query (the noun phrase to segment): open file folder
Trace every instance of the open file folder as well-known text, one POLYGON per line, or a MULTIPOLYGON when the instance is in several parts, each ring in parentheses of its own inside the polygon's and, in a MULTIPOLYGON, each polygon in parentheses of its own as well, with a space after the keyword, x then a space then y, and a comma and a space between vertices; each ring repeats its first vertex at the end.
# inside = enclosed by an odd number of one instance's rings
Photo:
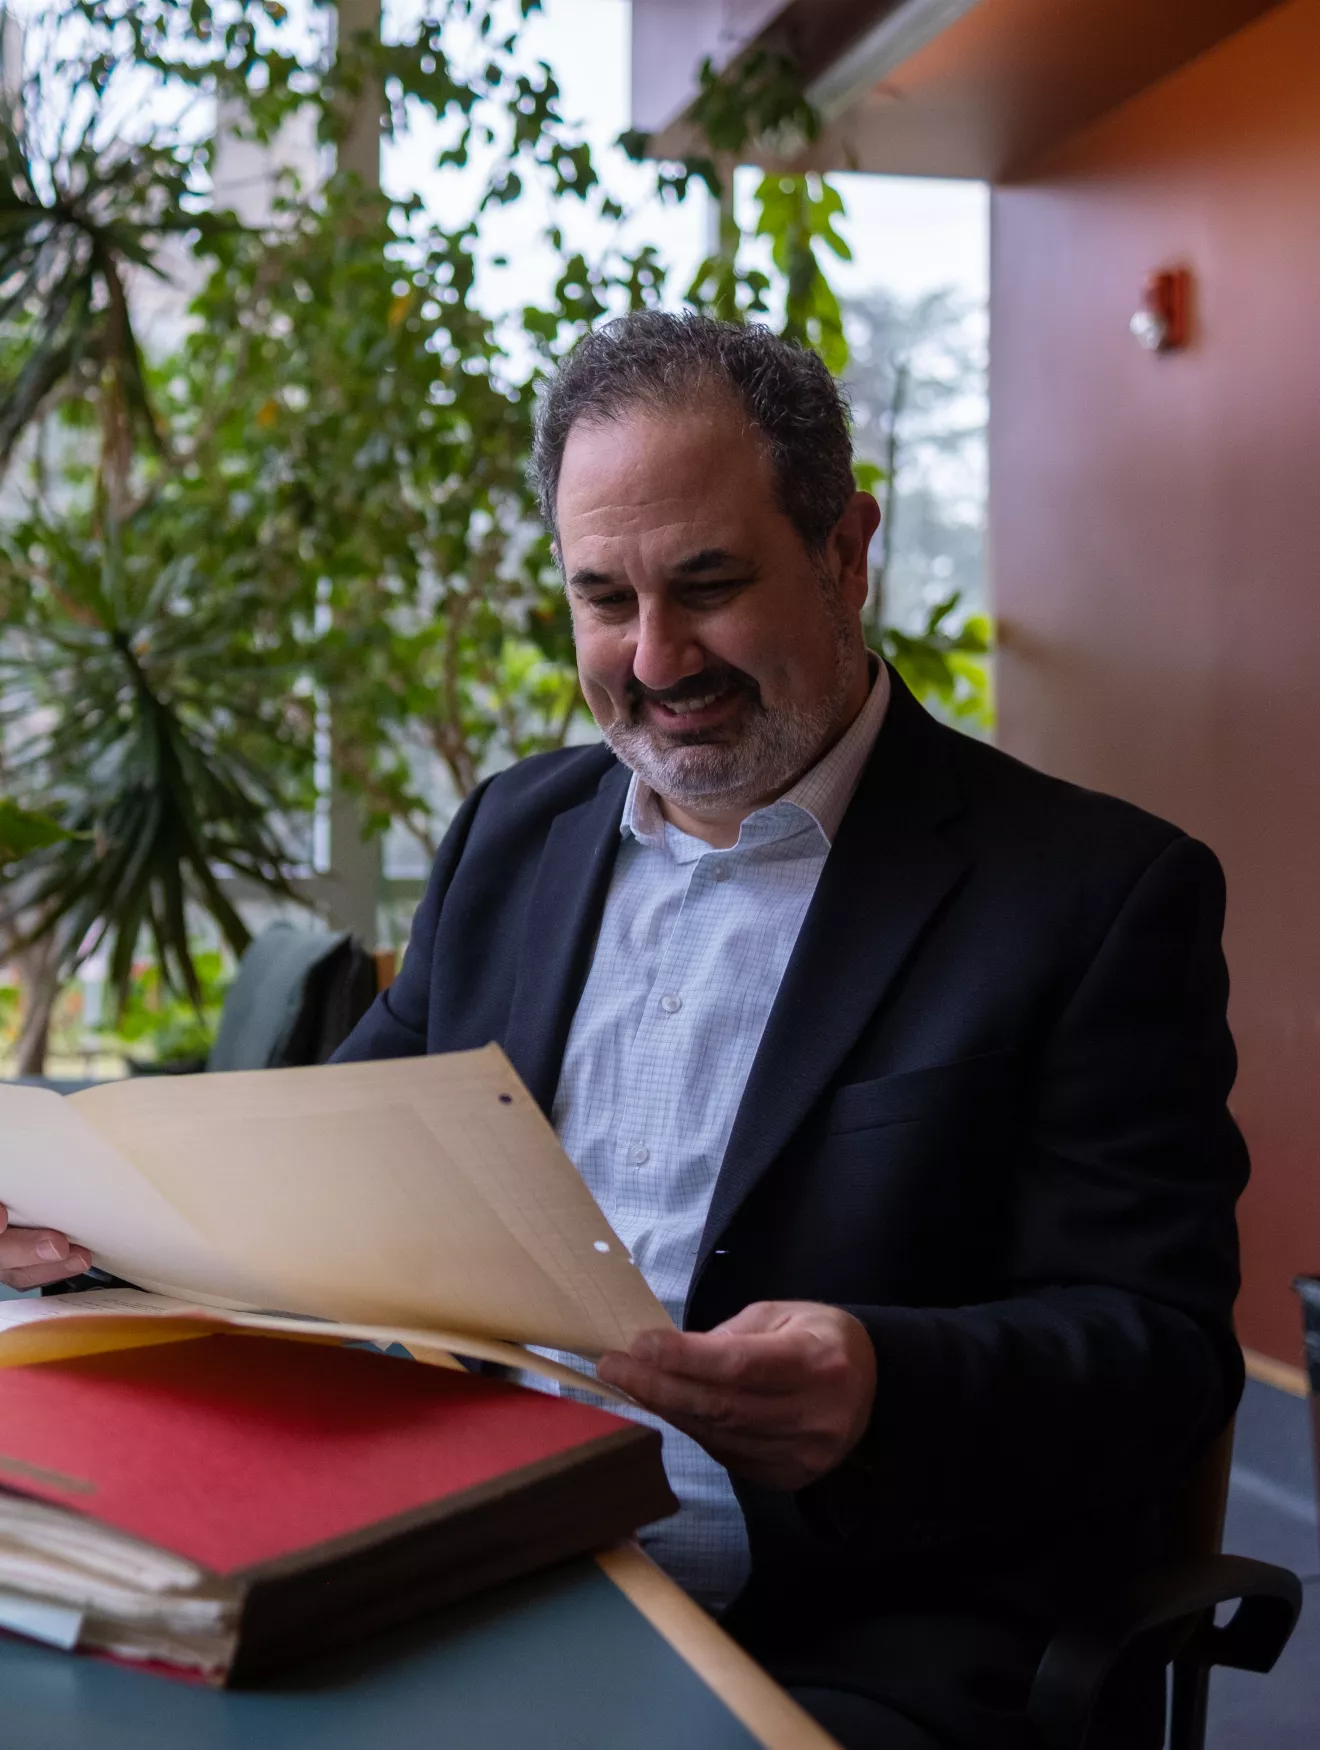
MULTIPOLYGON (((493 1045, 477 1051, 355 1064, 191 1077, 129 1079, 64 1098, 44 1090, 0 1086, 0 1195, 13 1224, 51 1226, 90 1248, 95 1264, 175 1303, 141 1308, 158 1323, 209 1307, 225 1318, 293 1330, 304 1320, 335 1321, 351 1334, 493 1359, 557 1375, 564 1371, 515 1345, 537 1344, 592 1358, 670 1320, 618 1240, 502 1051, 493 1045)), ((0 1334, 0 1363, 72 1353, 74 1313, 92 1347, 94 1317, 133 1318, 132 1296, 102 1311, 72 1297, 32 1305, 0 1334)))

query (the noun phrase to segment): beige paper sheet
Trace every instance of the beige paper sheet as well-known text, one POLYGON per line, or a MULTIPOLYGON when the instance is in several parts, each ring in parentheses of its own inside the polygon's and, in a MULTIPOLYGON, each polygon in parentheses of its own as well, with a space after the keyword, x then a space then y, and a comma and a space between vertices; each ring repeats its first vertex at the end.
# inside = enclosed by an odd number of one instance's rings
POLYGON ((593 1357, 669 1321, 498 1046, 479 1051, 339 1066, 172 1078, 139 1078, 87 1090, 64 1100, 40 1090, 0 1087, 0 1196, 16 1221, 59 1227, 90 1247, 97 1264, 138 1284, 190 1303, 279 1311, 431 1336, 447 1346, 456 1331, 468 1342, 535 1343, 593 1357))
POLYGON ((0 1201, 6 1206, 11 1226, 51 1226, 90 1247, 98 1262, 112 1258, 148 1262, 158 1274, 180 1282, 206 1281, 215 1295, 244 1304, 260 1304, 262 1286, 231 1261, 226 1261, 173 1203, 79 1113, 71 1099, 43 1089, 0 1084, 0 1201))

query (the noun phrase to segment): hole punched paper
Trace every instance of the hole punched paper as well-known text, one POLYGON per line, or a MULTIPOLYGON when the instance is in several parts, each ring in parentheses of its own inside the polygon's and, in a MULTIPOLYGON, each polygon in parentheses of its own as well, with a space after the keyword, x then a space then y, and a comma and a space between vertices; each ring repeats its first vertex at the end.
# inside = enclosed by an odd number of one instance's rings
POLYGON ((447 1351, 522 1367, 583 1386, 584 1378, 520 1347, 533 1343, 593 1358, 671 1320, 634 1265, 499 1046, 481 1050, 365 1063, 178 1077, 130 1078, 65 1097, 39 1088, 0 1085, 0 1196, 14 1225, 51 1226, 89 1248, 96 1265, 150 1293, 118 1289, 0 1306, 0 1366, 163 1340, 162 1321, 180 1338, 220 1325, 401 1343, 420 1358, 442 1362, 447 1351))

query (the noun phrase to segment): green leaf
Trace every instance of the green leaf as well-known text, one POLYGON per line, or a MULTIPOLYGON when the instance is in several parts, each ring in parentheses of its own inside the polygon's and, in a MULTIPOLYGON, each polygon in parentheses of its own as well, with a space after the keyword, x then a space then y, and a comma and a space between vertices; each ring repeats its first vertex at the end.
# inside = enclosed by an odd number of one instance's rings
POLYGON ((10 799, 0 797, 0 865, 64 841, 70 836, 64 827, 48 815, 24 809, 10 799))
POLYGON ((858 490, 872 493, 889 478, 886 471, 877 464, 860 459, 855 458, 853 464, 854 479, 858 490))

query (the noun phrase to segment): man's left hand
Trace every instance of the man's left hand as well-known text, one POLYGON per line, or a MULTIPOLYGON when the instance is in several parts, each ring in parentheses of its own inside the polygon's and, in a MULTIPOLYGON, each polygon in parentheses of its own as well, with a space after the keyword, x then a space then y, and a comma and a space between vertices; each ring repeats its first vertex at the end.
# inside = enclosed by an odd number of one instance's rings
POLYGON ((599 1361, 598 1376, 690 1436, 731 1472, 758 1484, 782 1490, 799 1490, 837 1466, 860 1440, 870 1418, 876 1390, 876 1356, 866 1328, 850 1314, 824 1304, 788 1301, 755 1303, 707 1334, 660 1330, 639 1333, 627 1353, 612 1351, 599 1361))

